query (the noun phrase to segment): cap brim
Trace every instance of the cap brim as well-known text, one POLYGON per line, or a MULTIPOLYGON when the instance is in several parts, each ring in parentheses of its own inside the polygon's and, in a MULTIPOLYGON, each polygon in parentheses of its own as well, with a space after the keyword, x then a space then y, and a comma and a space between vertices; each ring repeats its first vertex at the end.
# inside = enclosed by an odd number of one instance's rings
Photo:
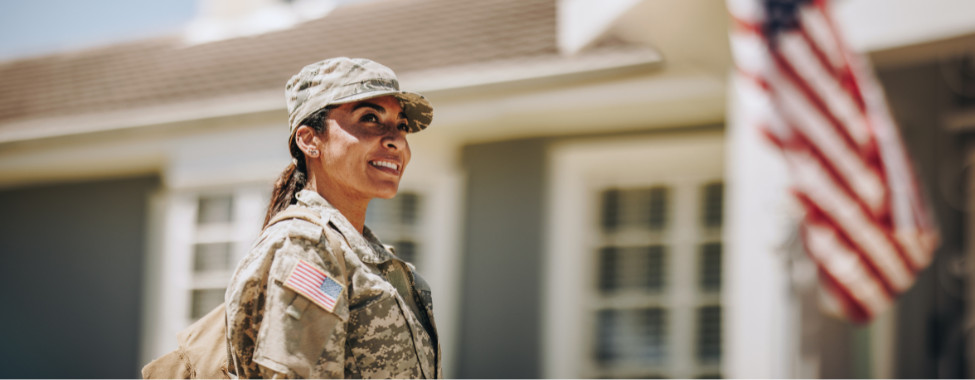
POLYGON ((432 121, 433 115, 433 110, 432 106, 426 98, 417 93, 406 91, 376 91, 353 95, 331 101, 328 105, 337 105, 360 101, 383 96, 395 96, 400 102, 401 106, 409 121, 410 133, 415 133, 426 129, 432 121))

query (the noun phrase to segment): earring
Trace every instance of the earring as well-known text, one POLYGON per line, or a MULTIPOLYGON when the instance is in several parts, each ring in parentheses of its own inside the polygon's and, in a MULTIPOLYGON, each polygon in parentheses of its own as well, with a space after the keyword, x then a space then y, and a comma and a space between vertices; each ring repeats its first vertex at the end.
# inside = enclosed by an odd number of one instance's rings
POLYGON ((313 156, 317 156, 319 154, 318 150, 312 150, 308 152, 310 153, 309 154, 313 156))

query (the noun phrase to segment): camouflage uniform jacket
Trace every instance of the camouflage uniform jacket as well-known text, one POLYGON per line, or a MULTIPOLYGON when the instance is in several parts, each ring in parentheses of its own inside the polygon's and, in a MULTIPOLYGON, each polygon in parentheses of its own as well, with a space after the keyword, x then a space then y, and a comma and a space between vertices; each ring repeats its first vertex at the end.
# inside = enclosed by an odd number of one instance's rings
POLYGON ((238 266, 226 294, 228 354, 232 369, 241 378, 284 376, 310 378, 442 378, 441 357, 433 315, 431 293, 425 281, 415 273, 412 266, 398 259, 366 227, 362 235, 334 208, 317 193, 305 190, 297 193, 298 205, 313 211, 345 238, 341 244, 342 252, 334 252, 321 226, 301 219, 286 220, 268 227, 238 266), (342 290, 331 312, 283 285, 292 270, 302 260, 333 278, 341 279, 341 267, 335 258, 337 254, 344 255, 348 274, 347 288, 342 290))

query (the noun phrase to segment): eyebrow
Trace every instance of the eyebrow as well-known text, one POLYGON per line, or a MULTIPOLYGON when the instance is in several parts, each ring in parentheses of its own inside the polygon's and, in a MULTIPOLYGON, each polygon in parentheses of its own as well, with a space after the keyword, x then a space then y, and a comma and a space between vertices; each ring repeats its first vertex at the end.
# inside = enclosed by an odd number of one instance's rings
POLYGON ((353 112, 359 109, 364 108, 370 108, 375 110, 378 112, 385 114, 386 112, 385 108, 382 107, 376 104, 368 102, 362 102, 354 106, 352 110, 353 112))
MULTIPOLYGON (((368 102, 361 102, 353 107, 352 112, 362 108, 370 108, 375 110, 380 113, 385 114, 386 112, 385 108, 374 103, 368 102)), ((401 112, 396 116, 403 119, 408 119, 408 118, 405 112, 401 112)))

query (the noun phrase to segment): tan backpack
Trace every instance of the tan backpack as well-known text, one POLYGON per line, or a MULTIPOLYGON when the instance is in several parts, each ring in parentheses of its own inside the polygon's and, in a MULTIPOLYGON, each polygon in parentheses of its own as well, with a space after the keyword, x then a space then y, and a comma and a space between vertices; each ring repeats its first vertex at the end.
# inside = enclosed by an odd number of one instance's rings
MULTIPOLYGON (((144 379, 228 379, 237 377, 230 374, 229 349, 226 343, 226 326, 225 305, 223 303, 184 330, 177 334, 178 348, 146 365, 141 371, 144 379)), ((290 219, 302 219, 320 225, 326 234, 333 252, 342 252, 340 244, 344 238, 332 229, 315 212, 296 206, 292 206, 275 215, 269 222, 268 226, 290 219)), ((344 255, 336 254, 342 273, 347 273, 344 255)), ((344 275, 343 280, 347 282, 344 275)))

